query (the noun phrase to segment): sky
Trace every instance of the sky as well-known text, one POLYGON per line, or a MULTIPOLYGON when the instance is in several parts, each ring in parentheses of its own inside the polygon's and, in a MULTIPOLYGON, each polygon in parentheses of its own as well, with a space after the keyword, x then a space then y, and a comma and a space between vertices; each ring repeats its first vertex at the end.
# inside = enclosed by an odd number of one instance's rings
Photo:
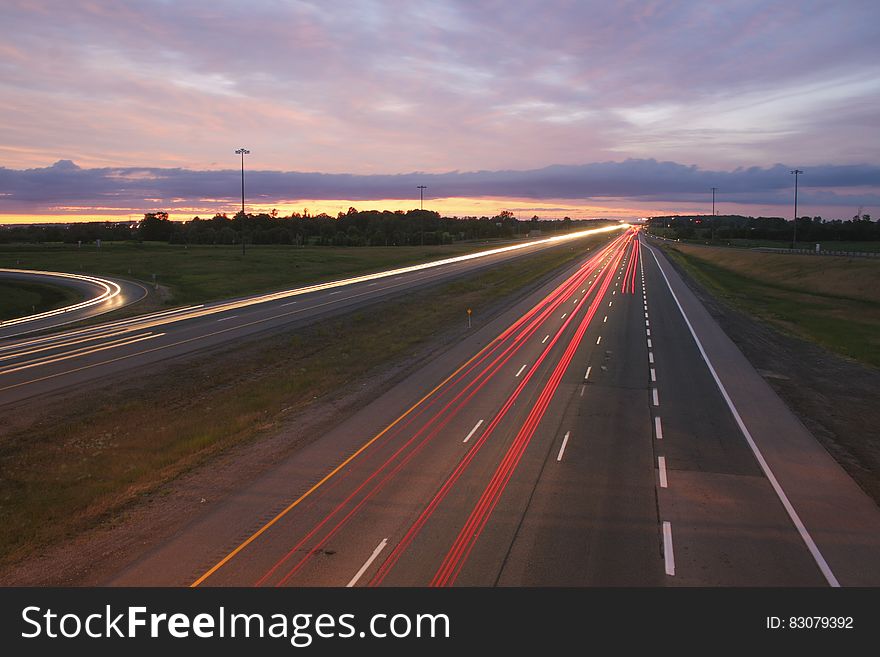
POLYGON ((335 212, 349 208, 406 209, 419 206, 417 185, 426 184, 425 207, 450 215, 492 214, 508 208, 520 216, 621 217, 711 211, 711 187, 716 187, 717 212, 791 216, 794 168, 799 168, 799 214, 848 219, 860 208, 880 216, 880 10, 876 1, 577 1, 571 0, 347 1, 3 0, 0 16, 0 223, 77 218, 130 218, 161 208, 177 218, 236 211, 241 202, 239 147, 245 147, 247 210, 335 212))

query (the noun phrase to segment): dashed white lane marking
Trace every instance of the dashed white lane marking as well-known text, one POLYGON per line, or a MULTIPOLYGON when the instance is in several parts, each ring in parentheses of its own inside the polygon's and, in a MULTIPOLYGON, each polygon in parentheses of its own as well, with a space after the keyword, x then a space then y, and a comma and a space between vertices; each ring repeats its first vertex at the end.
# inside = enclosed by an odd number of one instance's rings
POLYGON ((603 323, 606 323, 608 318, 607 316, 608 315, 604 316, 603 323))
POLYGON ((655 368, 650 368, 650 374, 651 380, 652 382, 656 382, 656 372, 655 368))
POLYGON ((658 440, 663 440, 663 435, 661 421, 661 417, 657 416, 654 421, 656 438, 658 440))
POLYGON ((653 364, 654 362, 654 357, 653 352, 649 352, 648 357, 649 355, 649 363, 653 364))
POLYGON ((651 332, 650 329, 646 329, 646 335, 650 337, 651 336, 651 332))
POLYGON ((523 364, 521 368, 518 371, 515 376, 518 377, 519 377, 526 368, 528 366, 527 364, 523 364))
POLYGON ((601 343, 601 337, 600 335, 597 339, 596 343, 597 345, 601 343))
POLYGON ((585 294, 585 289, 583 289, 582 292, 582 294, 585 294))
POLYGON ((587 381, 591 372, 591 366, 588 366, 588 367, 584 376, 584 380, 587 381))
POLYGON ((561 461, 571 432, 566 432, 561 446, 557 458, 557 462, 561 461))
POLYGON ((543 340, 542 340, 541 344, 542 344, 546 343, 550 336, 549 337, 549 333, 548 336, 547 334, 543 340))
POLYGON ((647 341, 647 345, 650 350, 652 347, 652 340, 649 338, 647 341))
POLYGON ((648 247, 685 322, 721 394, 732 413, 740 429, 763 471, 815 561, 826 580, 831 587, 840 587, 840 584, 818 547, 767 463, 719 377, 680 302, 653 249, 648 247))
POLYGON ((578 298, 575 298, 573 301, 574 305, 575 304, 578 302, 578 298))
POLYGON ((561 319, 565 319, 565 318, 567 315, 567 313, 564 313, 561 317, 561 319))
POLYGON ((664 554, 665 571, 668 576, 675 576, 675 564, 673 550, 671 523, 667 521, 663 521, 663 528, 664 554))
POLYGON ((329 295, 332 295, 339 294, 339 291, 332 291, 334 292, 330 292, 329 295))
POLYGON ((297 301, 293 301, 287 303, 281 304, 281 307, 284 307, 296 304, 299 302, 297 301))
POLYGON ((652 402, 655 407, 660 405, 659 404, 658 392, 657 388, 652 388, 652 402))
POLYGON ((615 295, 616 293, 616 291, 612 291, 612 295, 615 295))
POLYGON ((349 582, 345 587, 354 587, 360 578, 387 545, 388 539, 384 538, 374 550, 370 557, 366 561, 357 572, 353 578, 349 582))
POLYGON ((611 307, 613 303, 613 301, 609 301, 608 306, 611 307))
POLYGON ((466 444, 483 423, 483 419, 480 419, 474 426, 464 439, 462 442, 466 444))
POLYGON ((582 385, 580 391, 580 396, 582 397, 584 396, 585 386, 586 385, 582 385))
POLYGON ((233 315, 225 317, 224 317, 217 320, 217 322, 220 322, 225 321, 239 317, 239 315, 233 315))
POLYGON ((650 324, 649 320, 646 320, 645 323, 646 326, 650 326, 650 324))
POLYGON ((661 488, 668 488, 667 472, 666 465, 666 460, 664 456, 659 456, 658 458, 659 480, 661 488))
POLYGON ((645 311, 644 315, 646 319, 649 317, 648 313, 646 312, 645 311))

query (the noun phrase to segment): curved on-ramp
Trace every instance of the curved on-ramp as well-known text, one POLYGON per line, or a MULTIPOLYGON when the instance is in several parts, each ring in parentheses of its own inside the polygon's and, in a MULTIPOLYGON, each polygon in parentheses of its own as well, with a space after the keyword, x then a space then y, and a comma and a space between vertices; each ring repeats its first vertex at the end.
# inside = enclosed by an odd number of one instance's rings
POLYGON ((91 275, 47 271, 0 268, 0 278, 19 280, 32 279, 36 282, 48 283, 73 288, 85 295, 85 299, 76 303, 55 309, 7 320, 0 320, 0 339, 53 328, 109 312, 142 299, 148 294, 147 288, 136 283, 91 275))

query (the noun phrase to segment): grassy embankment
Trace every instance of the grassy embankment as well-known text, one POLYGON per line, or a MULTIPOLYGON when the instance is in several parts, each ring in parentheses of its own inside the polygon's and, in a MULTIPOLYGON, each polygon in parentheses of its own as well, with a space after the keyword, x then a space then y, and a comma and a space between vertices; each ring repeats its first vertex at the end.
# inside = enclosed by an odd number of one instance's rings
MULTIPOLYGON (((722 238, 716 238, 713 242, 706 239, 683 239, 680 243, 732 247, 748 249, 759 248, 790 249, 791 241, 779 240, 734 238, 730 239, 722 238)), ((880 252, 880 241, 842 241, 827 240, 818 242, 822 251, 836 251, 870 253, 880 252)), ((793 248, 814 251, 817 242, 811 241, 798 241, 793 248)), ((672 238, 671 234, 662 236, 672 238)))
POLYGON ((171 297, 165 302, 176 305, 196 303, 297 286, 474 252, 493 248, 492 242, 471 242, 440 246, 408 247, 334 247, 248 246, 246 254, 242 256, 240 246, 188 246, 159 243, 119 243, 103 243, 101 248, 61 244, 39 245, 0 245, 0 267, 76 272, 132 278, 152 284, 154 273, 159 284, 170 289, 171 297))
POLYGON ((314 402, 367 377, 387 363, 416 354, 445 331, 462 330, 465 308, 472 307, 478 323, 493 306, 534 286, 536 281, 582 254, 585 247, 603 243, 611 237, 605 234, 555 249, 454 282, 288 334, 253 341, 223 352, 221 359, 208 354, 129 383, 83 393, 52 405, 32 426, 0 430, 0 563, 10 562, 113 517, 121 508, 220 451, 271 431, 314 402))
POLYGON ((51 310, 78 302, 83 298, 73 290, 65 287, 31 282, 6 280, 0 280, 0 322, 6 320, 51 310))
POLYGON ((678 244, 661 243, 672 258, 697 280, 713 292, 736 307, 789 333, 815 342, 837 353, 880 368, 880 287, 877 283, 880 272, 880 260, 838 257, 813 257, 700 247, 678 244))

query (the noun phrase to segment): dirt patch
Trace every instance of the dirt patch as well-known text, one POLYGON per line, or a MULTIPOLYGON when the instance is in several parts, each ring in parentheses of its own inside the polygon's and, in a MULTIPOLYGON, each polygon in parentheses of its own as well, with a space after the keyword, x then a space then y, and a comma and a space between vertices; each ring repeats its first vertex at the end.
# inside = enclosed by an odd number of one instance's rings
POLYGON ((669 259, 672 264, 710 313, 758 371, 834 458, 875 501, 880 504, 880 408, 877 400, 880 389, 880 370, 834 354, 815 344, 784 333, 724 303, 697 282, 675 260, 669 259))

